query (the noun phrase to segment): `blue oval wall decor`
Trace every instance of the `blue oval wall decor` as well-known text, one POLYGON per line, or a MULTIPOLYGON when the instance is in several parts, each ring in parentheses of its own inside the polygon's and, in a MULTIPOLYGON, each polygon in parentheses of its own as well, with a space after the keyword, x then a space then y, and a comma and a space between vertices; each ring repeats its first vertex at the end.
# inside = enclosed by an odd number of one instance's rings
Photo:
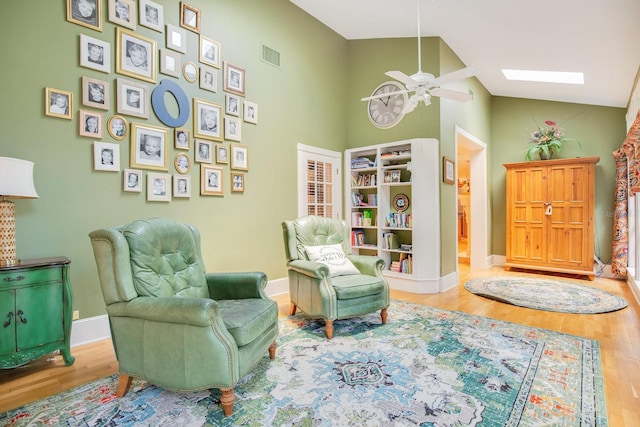
POLYGON ((170 80, 163 79, 157 87, 152 92, 151 98, 153 110, 160 121, 167 126, 172 127, 180 127, 186 123, 190 113, 190 105, 186 94, 178 84, 170 80), (179 110, 178 117, 173 117, 168 111, 165 104, 165 93, 168 92, 173 95, 177 102, 179 110))

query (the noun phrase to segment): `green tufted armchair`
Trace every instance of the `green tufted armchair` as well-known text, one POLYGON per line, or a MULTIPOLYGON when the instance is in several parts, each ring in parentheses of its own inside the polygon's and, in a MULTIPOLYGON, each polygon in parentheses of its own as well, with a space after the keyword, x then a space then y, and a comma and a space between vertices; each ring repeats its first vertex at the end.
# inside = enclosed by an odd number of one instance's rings
POLYGON ((380 257, 352 254, 347 223, 343 221, 316 216, 306 216, 282 223, 284 242, 288 271, 292 316, 298 308, 309 317, 325 319, 325 332, 328 339, 333 338, 333 320, 350 318, 380 310, 381 320, 384 325, 387 319, 387 309, 390 303, 389 287, 382 274, 385 264, 380 257), (338 244, 339 252, 355 266, 355 271, 345 273, 332 271, 333 260, 340 257, 333 253, 325 263, 310 260, 310 253, 322 252, 322 249, 338 244))
POLYGON ((164 388, 176 391, 191 391, 212 388, 221 389, 221 405, 226 416, 232 414, 235 397, 233 390, 237 382, 259 362, 268 350, 271 360, 275 357, 278 328, 278 305, 264 294, 267 276, 260 272, 237 273, 206 273, 201 254, 199 231, 192 226, 160 217, 94 231, 89 234, 95 257, 120 373, 117 395, 122 398, 128 390, 134 376, 164 388))

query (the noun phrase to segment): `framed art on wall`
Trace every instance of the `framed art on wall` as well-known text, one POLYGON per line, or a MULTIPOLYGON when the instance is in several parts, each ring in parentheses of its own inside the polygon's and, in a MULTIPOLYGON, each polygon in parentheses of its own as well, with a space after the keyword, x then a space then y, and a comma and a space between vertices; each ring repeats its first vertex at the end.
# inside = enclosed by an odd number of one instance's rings
POLYGON ((207 37, 201 35, 199 42, 199 61, 203 63, 211 66, 216 68, 220 68, 220 43, 214 40, 207 37))
POLYGON ((102 31, 102 0, 66 0, 67 8, 67 21, 92 29, 98 31, 102 31))
POLYGON ((147 201, 164 201, 169 202, 171 199, 171 174, 155 173, 147 173, 147 201))
POLYGON ((72 120, 73 102, 73 96, 72 92, 46 87, 45 90, 45 115, 53 117, 72 120))
POLYGON ((218 80, 217 75, 217 70, 211 67, 203 66, 200 69, 200 88, 213 92, 217 92, 218 80))
POLYGON ((178 27, 171 24, 166 24, 166 48, 182 53, 186 53, 186 31, 183 29, 178 27))
POLYGON ((233 93, 241 96, 245 96, 245 71, 244 69, 231 64, 225 61, 223 69, 224 76, 223 81, 223 90, 227 92, 233 93))
POLYGON ((128 192, 138 192, 138 193, 142 191, 142 171, 133 169, 124 169, 123 174, 123 191, 128 192))
POLYGON ((191 177, 188 175, 173 175, 173 198, 189 198, 191 195, 191 177))
POLYGON ((198 67, 193 62, 189 61, 184 64, 183 69, 183 74, 185 78, 188 82, 192 83, 196 81, 198 77, 198 67))
POLYGON ((240 115, 240 104, 241 106, 240 98, 234 95, 226 94, 225 112, 227 115, 236 116, 236 117, 240 115))
POLYGON ((145 84, 121 78, 116 78, 117 92, 117 113, 124 114, 144 118, 149 118, 149 86, 145 84))
POLYGON ((187 174, 189 171, 191 163, 189 157, 184 153, 180 153, 176 155, 174 163, 176 170, 179 174, 187 174))
POLYGON ((93 111, 85 110, 79 110, 79 135, 99 139, 103 138, 102 137, 103 118, 102 114, 93 111))
POLYGON ((223 184, 223 170, 222 168, 206 165, 201 165, 201 195, 217 195, 221 196, 224 195, 223 184))
POLYGON ((234 192, 244 192, 244 181, 245 175, 242 173, 233 173, 232 171, 231 176, 231 191, 234 192))
POLYGON ((83 76, 82 79, 82 101, 83 105, 100 109, 109 110, 110 106, 109 97, 110 92, 109 87, 109 83, 104 81, 83 76))
POLYGON ((139 0, 139 9, 140 25, 147 27, 159 32, 163 32, 164 21, 163 10, 163 6, 160 5, 150 0, 139 0))
POLYGON ((223 139, 221 115, 222 110, 222 106, 197 98, 193 98, 193 116, 194 136, 196 137, 219 141, 223 139))
POLYGON ((152 83, 156 83, 156 41, 152 39, 142 36, 132 31, 117 27, 116 30, 116 72, 125 75, 143 80, 152 83))
POLYGON ((241 122, 239 118, 230 116, 225 116, 224 121, 225 139, 236 141, 241 141, 241 122))
POLYGON ((195 139, 195 150, 196 148, 195 157, 195 161, 203 163, 212 163, 212 159, 211 150, 212 142, 199 139, 195 139))
POLYGON ((200 33, 200 10, 194 7, 183 1, 180 1, 180 26, 196 33, 200 33))
POLYGON ((127 120, 122 116, 118 115, 114 115, 110 117, 107 123, 107 130, 110 136, 118 141, 123 140, 128 136, 129 132, 129 126, 127 120))
POLYGON ((84 34, 80 34, 80 66, 92 69, 106 73, 110 73, 110 66, 111 62, 110 51, 111 47, 110 43, 88 36, 84 34))
POLYGON ((168 51, 170 50, 161 49, 159 53, 160 55, 160 72, 166 75, 178 78, 180 77, 181 65, 181 60, 180 55, 174 52, 168 51))
POLYGON ((237 144, 231 144, 231 169, 239 170, 248 171, 248 147, 243 145, 237 144))
POLYGON ((247 101, 244 101, 243 108, 243 118, 245 122, 254 124, 258 124, 258 105, 255 103, 247 101))
POLYGON ((216 163, 221 164, 228 164, 229 162, 229 146, 225 144, 216 144, 216 163))
POLYGON ((136 29, 137 14, 136 13, 135 4, 133 0, 109 0, 108 6, 109 12, 108 11, 109 21, 135 31, 136 29))
POLYGON ((135 122, 131 124, 131 138, 130 167, 135 168, 168 171, 168 152, 167 129, 149 125, 143 125, 135 122))
POLYGON ((119 144, 102 142, 95 141, 93 144, 94 152, 94 170, 120 172, 120 148, 119 144))
POLYGON ((455 176, 455 163, 453 159, 443 156, 443 182, 450 184, 454 184, 455 176))
POLYGON ((174 132, 175 132, 175 140, 174 147, 177 149, 186 150, 190 150, 190 131, 185 129, 180 128, 176 128, 174 132))

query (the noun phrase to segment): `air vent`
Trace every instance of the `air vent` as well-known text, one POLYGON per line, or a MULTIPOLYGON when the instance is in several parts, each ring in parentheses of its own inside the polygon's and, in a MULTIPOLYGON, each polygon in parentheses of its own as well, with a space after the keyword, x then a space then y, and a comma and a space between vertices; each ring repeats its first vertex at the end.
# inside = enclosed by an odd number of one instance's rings
POLYGON ((280 68, 280 53, 277 51, 267 46, 263 45, 262 48, 262 60, 267 63, 276 67, 280 68))

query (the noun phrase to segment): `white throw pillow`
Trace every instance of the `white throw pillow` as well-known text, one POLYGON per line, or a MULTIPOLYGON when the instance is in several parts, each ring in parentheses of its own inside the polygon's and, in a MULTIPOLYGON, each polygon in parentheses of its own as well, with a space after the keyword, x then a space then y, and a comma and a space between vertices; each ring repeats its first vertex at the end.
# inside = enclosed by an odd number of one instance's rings
POLYGON ((333 244, 335 245, 312 246, 304 246, 310 261, 320 262, 328 266, 331 277, 346 275, 360 274, 360 272, 346 256, 340 244, 333 244))

